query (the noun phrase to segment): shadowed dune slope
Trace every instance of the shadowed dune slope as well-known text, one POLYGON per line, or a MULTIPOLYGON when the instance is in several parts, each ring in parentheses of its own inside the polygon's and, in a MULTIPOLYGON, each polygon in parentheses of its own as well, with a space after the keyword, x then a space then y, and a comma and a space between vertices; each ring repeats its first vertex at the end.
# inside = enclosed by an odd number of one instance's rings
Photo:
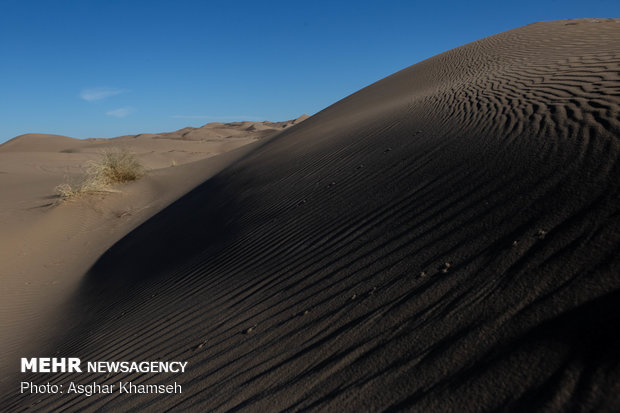
POLYGON ((199 128, 187 128, 171 133, 133 135, 107 139, 100 138, 78 139, 58 135, 32 134, 22 135, 0 145, 0 389, 19 371, 18 354, 24 354, 31 344, 38 349, 50 338, 48 332, 58 329, 57 324, 46 322, 55 316, 55 310, 73 291, 84 274, 108 248, 150 217, 262 143, 263 139, 302 122, 308 116, 283 122, 253 122, 211 123, 199 128), (62 183, 80 187, 91 162, 102 159, 102 152, 123 149, 135 155, 146 171, 146 176, 136 182, 114 186, 114 192, 83 194, 61 202, 56 186, 62 183))
POLYGON ((576 20, 538 23, 492 36, 428 59, 373 84, 273 138, 152 218, 107 251, 86 276, 80 291, 68 305, 56 346, 48 352, 90 360, 186 360, 189 372, 179 375, 51 375, 49 382, 113 383, 128 379, 147 384, 181 382, 182 395, 7 396, 3 403, 10 408, 155 411, 168 409, 276 411, 280 410, 371 411, 389 409, 427 411, 534 410, 538 409, 615 410, 620 408, 620 85, 620 20, 576 20))

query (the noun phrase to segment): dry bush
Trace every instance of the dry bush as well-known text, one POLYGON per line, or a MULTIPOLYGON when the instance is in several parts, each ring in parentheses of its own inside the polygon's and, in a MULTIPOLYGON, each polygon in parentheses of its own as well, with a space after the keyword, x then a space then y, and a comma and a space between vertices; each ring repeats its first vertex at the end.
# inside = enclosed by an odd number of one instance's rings
POLYGON ((115 149, 107 151, 103 153, 103 159, 99 162, 92 162, 89 164, 88 173, 91 176, 96 177, 106 185, 110 185, 118 183, 122 183, 135 180, 144 175, 144 169, 140 162, 136 159, 134 155, 124 150, 115 149))
POLYGON ((77 188, 68 183, 64 183, 59 185, 55 188, 55 192, 62 198, 69 198, 73 197, 77 195, 77 188))
POLYGON ((75 197, 86 193, 107 192, 116 192, 110 187, 116 184, 132 181, 138 179, 144 175, 144 168, 134 155, 123 149, 104 150, 101 161, 89 161, 85 175, 79 183, 72 185, 68 183, 64 183, 56 187, 56 193, 63 199, 75 197))

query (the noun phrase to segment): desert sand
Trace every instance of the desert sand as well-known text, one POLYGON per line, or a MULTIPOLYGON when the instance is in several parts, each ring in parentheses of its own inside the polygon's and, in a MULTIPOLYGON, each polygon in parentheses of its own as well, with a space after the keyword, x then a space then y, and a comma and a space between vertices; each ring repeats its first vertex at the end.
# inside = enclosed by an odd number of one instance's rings
POLYGON ((134 228, 234 160, 243 155, 266 137, 304 120, 307 115, 287 122, 261 122, 211 123, 199 128, 186 128, 172 133, 135 135, 109 139, 76 139, 63 136, 35 134, 22 135, 0 146, 0 225, 2 232, 0 239, 0 278, 3 286, 0 292, 0 324, 3 333, 0 337, 0 368, 3 382, 9 372, 18 367, 15 356, 34 340, 38 343, 56 329, 56 310, 75 289, 81 277, 103 252, 134 228), (121 149, 135 155, 148 172, 143 179, 114 189, 119 192, 88 195, 65 201, 60 200, 54 188, 63 183, 79 183, 90 161, 98 161, 103 151, 121 149))
MULTIPOLYGON (((225 154, 195 162, 191 155, 178 156, 185 164, 169 168, 170 156, 154 148, 155 136, 140 151, 160 168, 116 194, 48 208, 38 188, 40 174, 51 184, 74 170, 63 165, 69 143, 65 138, 54 139, 54 155, 33 155, 31 165, 48 165, 31 174, 23 168, 22 182, 0 173, 1 186, 15 193, 15 201, 0 200, 15 236, 2 235, 2 253, 10 249, 8 265, 2 256, 2 274, 24 290, 3 312, 3 321, 22 316, 19 303, 39 300, 54 287, 55 264, 68 270, 57 276, 76 286, 58 299, 39 336, 20 356, 79 357, 84 360, 187 360, 189 370, 182 374, 47 374, 43 381, 54 383, 78 382, 163 384, 180 383, 184 392, 173 395, 19 395, 18 381, 42 381, 41 375, 8 373, 3 376, 1 405, 8 411, 166 411, 381 411, 619 411, 620 403, 620 19, 586 19, 536 23, 485 38, 425 60, 362 89, 293 127, 225 154), (32 276, 44 283, 31 295, 19 282, 32 276)), ((3 169, 17 153, 10 147, 39 148, 41 137, 19 138, 0 147, 3 169)))

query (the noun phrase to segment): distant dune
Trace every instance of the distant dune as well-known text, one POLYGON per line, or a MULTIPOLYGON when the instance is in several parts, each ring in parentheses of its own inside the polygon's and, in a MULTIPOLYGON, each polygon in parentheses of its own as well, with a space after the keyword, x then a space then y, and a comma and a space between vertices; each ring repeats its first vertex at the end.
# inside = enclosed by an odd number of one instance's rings
MULTIPOLYGON (((230 159, 181 198, 148 219, 103 253, 62 307, 54 325, 56 332, 28 354, 55 354, 87 360, 187 360, 189 372, 176 375, 124 374, 49 374, 44 379, 52 383, 80 382, 166 384, 180 382, 184 392, 176 395, 61 395, 44 397, 16 394, 19 380, 41 381, 41 375, 24 374, 4 379, 1 404, 8 410, 129 411, 383 411, 620 411, 620 35, 619 19, 587 19, 536 23, 473 42, 411 66, 360 91, 230 159)), ((79 254, 79 245, 62 259, 79 254)))

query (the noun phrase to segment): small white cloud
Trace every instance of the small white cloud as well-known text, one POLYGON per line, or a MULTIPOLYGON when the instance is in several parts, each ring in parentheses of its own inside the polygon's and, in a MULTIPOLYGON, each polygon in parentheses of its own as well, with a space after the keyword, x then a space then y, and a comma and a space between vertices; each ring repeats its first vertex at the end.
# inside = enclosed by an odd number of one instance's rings
POLYGON ((123 118, 127 116, 135 110, 131 107, 123 107, 116 109, 106 112, 107 115, 112 116, 119 118, 123 118))
POLYGON ((115 88, 100 87, 96 88, 83 89, 80 93, 80 97, 85 100, 89 102, 100 100, 127 92, 127 90, 115 88))

